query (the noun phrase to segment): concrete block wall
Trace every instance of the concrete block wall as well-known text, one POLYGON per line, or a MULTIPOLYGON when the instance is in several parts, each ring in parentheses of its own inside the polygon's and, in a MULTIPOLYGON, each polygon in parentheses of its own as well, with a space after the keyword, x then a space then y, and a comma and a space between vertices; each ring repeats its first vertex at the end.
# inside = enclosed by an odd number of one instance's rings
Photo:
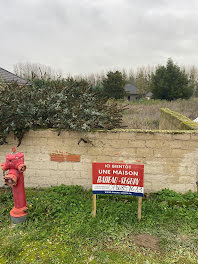
MULTIPOLYGON (((145 179, 144 184, 145 188, 145 192, 155 192, 164 188, 168 188, 180 192, 185 192, 189 190, 196 191, 196 183, 198 180, 198 131, 192 131, 182 132, 165 131, 127 130, 121 130, 83 133, 63 131, 59 137, 56 131, 50 130, 43 130, 31 131, 25 135, 21 145, 17 150, 23 152, 25 156, 25 161, 27 165, 27 169, 25 173, 25 187, 45 187, 62 184, 69 185, 81 185, 86 188, 91 188, 92 182, 92 162, 119 162, 145 165, 145 179)), ((0 146, 0 162, 4 162, 6 154, 10 153, 12 147, 18 144, 11 135, 8 139, 8 144, 0 146)), ((1 176, 0 181, 0 186, 3 186, 4 182, 1 176)))

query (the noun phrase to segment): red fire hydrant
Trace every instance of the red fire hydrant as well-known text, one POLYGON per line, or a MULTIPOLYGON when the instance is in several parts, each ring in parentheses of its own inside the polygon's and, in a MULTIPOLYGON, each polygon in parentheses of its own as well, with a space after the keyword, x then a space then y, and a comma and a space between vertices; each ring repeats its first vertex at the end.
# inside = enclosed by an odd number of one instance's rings
POLYGON ((20 152, 16 152, 16 149, 13 147, 12 151, 14 151, 6 156, 6 162, 1 164, 1 168, 3 171, 4 177, 6 184, 12 187, 14 202, 14 206, 10 212, 11 220, 15 223, 20 223, 24 221, 27 214, 26 209, 28 208, 27 207, 24 184, 24 178, 23 173, 26 169, 26 165, 24 163, 24 156, 25 155, 20 152))

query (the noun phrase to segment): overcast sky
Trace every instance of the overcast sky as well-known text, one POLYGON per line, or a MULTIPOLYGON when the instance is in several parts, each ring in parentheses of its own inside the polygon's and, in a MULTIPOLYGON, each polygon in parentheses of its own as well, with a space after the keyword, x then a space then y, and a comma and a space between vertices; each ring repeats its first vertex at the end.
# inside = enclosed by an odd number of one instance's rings
POLYGON ((164 64, 170 56, 177 63, 181 65, 193 65, 198 66, 198 0, 0 0, 0 66, 8 70, 13 71, 13 65, 20 62, 28 62, 45 64, 57 70, 61 70, 65 74, 69 73, 73 74, 97 72, 114 68, 136 68, 142 66, 164 64))

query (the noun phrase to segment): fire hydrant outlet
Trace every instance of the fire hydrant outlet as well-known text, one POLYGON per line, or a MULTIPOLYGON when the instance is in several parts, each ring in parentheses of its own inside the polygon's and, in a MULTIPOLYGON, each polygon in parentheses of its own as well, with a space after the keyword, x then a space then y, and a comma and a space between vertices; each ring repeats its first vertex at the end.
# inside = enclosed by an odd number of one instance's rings
POLYGON ((26 169, 26 165, 24 164, 20 164, 18 167, 18 171, 20 172, 24 172, 26 169))
POLYGON ((3 178, 5 178, 5 182, 8 184, 6 185, 13 186, 17 184, 17 176, 13 174, 8 174, 3 178))
POLYGON ((6 170, 5 165, 3 162, 1 165, 0 165, 2 170, 5 171, 6 170))

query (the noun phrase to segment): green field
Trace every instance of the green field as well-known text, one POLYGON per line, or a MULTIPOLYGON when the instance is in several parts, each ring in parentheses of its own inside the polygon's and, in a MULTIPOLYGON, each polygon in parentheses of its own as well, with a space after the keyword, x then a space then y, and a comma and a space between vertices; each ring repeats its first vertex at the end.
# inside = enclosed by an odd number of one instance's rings
POLYGON ((150 194, 148 199, 143 198, 142 219, 139 223, 137 217, 137 197, 130 196, 102 195, 97 196, 97 217, 93 219, 91 215, 92 207, 92 195, 91 191, 86 191, 78 186, 62 186, 43 189, 26 189, 27 201, 29 205, 29 214, 26 223, 16 225, 10 224, 9 212, 13 205, 12 198, 12 194, 10 189, 0 189, 0 263, 12 263, 16 264, 29 263, 90 263, 94 264, 99 263, 135 263, 139 264, 143 263, 147 264, 152 263, 198 263, 198 194, 190 192, 182 195, 169 190, 164 190, 156 194, 150 194))

